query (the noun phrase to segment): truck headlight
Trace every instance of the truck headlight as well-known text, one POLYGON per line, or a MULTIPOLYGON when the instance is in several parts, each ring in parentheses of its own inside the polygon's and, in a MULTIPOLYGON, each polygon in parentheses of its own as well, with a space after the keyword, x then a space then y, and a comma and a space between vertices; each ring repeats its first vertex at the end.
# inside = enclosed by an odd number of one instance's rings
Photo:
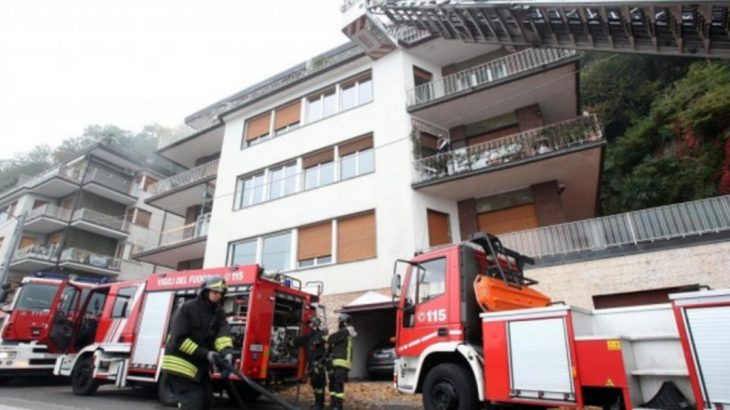
POLYGON ((13 351, 0 351, 0 359, 15 359, 17 355, 17 352, 13 351))

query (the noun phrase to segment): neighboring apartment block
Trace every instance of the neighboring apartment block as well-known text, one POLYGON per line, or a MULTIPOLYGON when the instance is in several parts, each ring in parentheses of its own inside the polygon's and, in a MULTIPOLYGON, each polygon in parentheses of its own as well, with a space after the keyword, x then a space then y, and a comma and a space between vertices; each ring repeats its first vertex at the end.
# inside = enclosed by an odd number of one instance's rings
POLYGON ((153 265, 130 259, 135 243, 157 235, 151 232, 159 230, 164 213, 144 203, 145 191, 164 175, 147 168, 136 160, 101 143, 88 149, 74 159, 41 174, 18 182, 15 186, 0 193, 0 208, 4 211, 0 216, 0 254, 9 265, 11 283, 17 281, 23 276, 36 272, 63 272, 98 278, 105 277, 111 280, 140 279, 158 269, 153 265), (25 214, 25 224, 16 230, 20 214, 25 214), (15 234, 19 235, 16 249, 9 249, 15 234))

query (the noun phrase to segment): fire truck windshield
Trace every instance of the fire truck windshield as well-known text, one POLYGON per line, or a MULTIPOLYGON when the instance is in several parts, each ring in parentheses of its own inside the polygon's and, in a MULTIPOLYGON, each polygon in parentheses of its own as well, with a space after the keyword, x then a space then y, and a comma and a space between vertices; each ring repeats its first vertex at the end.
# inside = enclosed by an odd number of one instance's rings
POLYGON ((58 285, 50 284, 41 284, 27 283, 22 286, 18 300, 17 305, 14 309, 23 310, 29 310, 34 311, 49 310, 58 289, 58 285))

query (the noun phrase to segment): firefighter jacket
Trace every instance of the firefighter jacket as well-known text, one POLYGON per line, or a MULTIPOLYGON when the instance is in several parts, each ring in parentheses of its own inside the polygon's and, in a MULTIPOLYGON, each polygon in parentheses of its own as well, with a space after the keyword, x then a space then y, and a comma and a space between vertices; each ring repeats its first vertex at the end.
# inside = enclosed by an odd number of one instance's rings
POLYGON ((347 326, 341 328, 327 338, 327 353, 331 361, 333 367, 340 367, 350 369, 352 362, 352 338, 355 334, 354 330, 351 326, 347 326))
POLYGON ((233 345, 229 327, 222 307, 205 300, 206 292, 200 296, 184 303, 173 316, 172 323, 162 363, 162 371, 199 381, 204 373, 208 371, 210 365, 207 359, 207 355, 211 349, 225 354, 225 350, 232 349, 233 345))
POLYGON ((300 336, 294 339, 293 344, 296 347, 306 346, 306 350, 307 360, 310 365, 315 364, 323 364, 326 356, 325 341, 325 334, 320 330, 315 330, 306 335, 300 336))

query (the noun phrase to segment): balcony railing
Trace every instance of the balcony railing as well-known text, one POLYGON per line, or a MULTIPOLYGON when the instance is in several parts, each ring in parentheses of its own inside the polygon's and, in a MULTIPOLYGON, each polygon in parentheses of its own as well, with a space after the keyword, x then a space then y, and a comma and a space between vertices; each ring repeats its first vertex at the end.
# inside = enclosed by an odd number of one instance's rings
POLYGON ((71 219, 71 210, 54 205, 46 204, 33 209, 27 215, 26 223, 30 222, 35 219, 42 217, 48 217, 67 222, 71 219))
POLYGON ((128 232, 128 222, 122 218, 109 215, 88 208, 84 208, 75 211, 73 215, 72 221, 79 221, 81 220, 89 222, 108 228, 124 232, 128 232))
POLYGON ((96 253, 86 250, 78 248, 66 248, 61 252, 60 262, 73 262, 105 269, 114 270, 120 270, 120 260, 111 256, 96 253))
POLYGON ((56 257, 58 252, 58 245, 48 245, 50 246, 35 244, 19 249, 14 253, 13 258, 14 261, 30 258, 37 259, 46 260, 50 261, 56 257))
POLYGON ((57 166, 41 174, 19 182, 14 186, 1 194, 0 195, 23 188, 31 188, 51 179, 55 177, 60 177, 76 183, 80 183, 80 173, 79 168, 63 166, 57 166))
POLYGON ((730 230, 730 195, 648 209, 562 224, 543 227, 500 235, 500 238, 504 245, 527 255, 539 258, 558 256, 580 252, 606 250, 620 247, 722 232, 730 230))
POLYGON ((99 168, 93 168, 88 171, 84 179, 84 183, 91 182, 95 182, 101 185, 129 195, 131 191, 132 183, 131 179, 127 179, 103 169, 99 168))
POLYGON ((172 229, 161 232, 160 242, 160 246, 165 246, 192 239, 203 237, 207 235, 210 222, 210 214, 208 213, 199 217, 196 222, 172 229))
POLYGON ((409 107, 415 106, 460 93, 476 87, 488 84, 538 68, 576 55, 576 51, 572 49, 526 49, 444 77, 416 87, 407 91, 407 103, 409 107))
POLYGON ((160 181, 150 186, 149 191, 152 196, 157 196, 181 187, 196 184, 207 180, 217 174, 219 160, 215 160, 201 165, 160 181))
POLYGON ((599 141, 603 139, 601 128, 595 116, 589 115, 540 128, 534 129, 448 152, 420 159, 415 161, 416 177, 415 183, 421 183, 488 168, 494 166, 524 159, 535 158, 561 150, 578 146, 586 143, 599 141))

